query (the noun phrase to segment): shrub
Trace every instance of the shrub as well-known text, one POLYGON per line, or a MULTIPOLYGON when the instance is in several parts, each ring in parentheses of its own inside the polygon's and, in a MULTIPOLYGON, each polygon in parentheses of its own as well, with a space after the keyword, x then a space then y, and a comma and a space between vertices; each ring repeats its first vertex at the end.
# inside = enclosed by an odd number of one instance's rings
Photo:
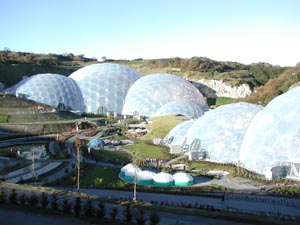
POLYGON ((91 199, 89 197, 86 201, 85 206, 85 216, 88 217, 93 216, 93 211, 94 211, 91 199))
POLYGON ((116 206, 112 206, 110 210, 110 216, 112 220, 115 220, 119 210, 118 209, 116 206))
POLYGON ((69 199, 64 199, 62 203, 62 209, 64 213, 69 213, 71 208, 71 206, 68 200, 69 199))
POLYGON ((125 219, 126 222, 130 224, 132 221, 132 208, 130 204, 128 204, 125 209, 123 213, 124 213, 125 219))
POLYGON ((33 193, 29 196, 28 201, 28 202, 31 207, 35 207, 38 203, 38 198, 36 194, 34 193, 33 193))
POLYGON ((3 187, 0 191, 0 203, 5 203, 6 201, 5 193, 3 189, 3 187))
POLYGON ((146 218, 144 211, 141 209, 137 209, 135 213, 135 217, 136 223, 138 225, 144 225, 147 219, 146 218))
POLYGON ((81 212, 81 202, 80 197, 76 197, 74 207, 74 211, 75 215, 79 216, 81 212))
POLYGON ((150 222, 149 225, 156 225, 160 222, 160 218, 156 212, 157 211, 152 211, 152 212, 149 217, 150 222))
POLYGON ((104 203, 100 202, 98 206, 98 208, 97 215, 99 219, 104 219, 105 215, 105 207, 104 203))
POLYGON ((54 210, 57 210, 58 208, 58 197, 56 193, 53 193, 52 196, 51 208, 54 210))
POLYGON ((19 196, 19 201, 21 205, 25 205, 26 203, 26 195, 23 191, 19 196))
POLYGON ((45 193, 44 191, 41 196, 41 205, 43 209, 46 209, 48 206, 49 202, 48 197, 45 193))
POLYGON ((9 191, 9 200, 11 204, 16 204, 17 200, 17 196, 16 191, 17 190, 13 189, 9 191))

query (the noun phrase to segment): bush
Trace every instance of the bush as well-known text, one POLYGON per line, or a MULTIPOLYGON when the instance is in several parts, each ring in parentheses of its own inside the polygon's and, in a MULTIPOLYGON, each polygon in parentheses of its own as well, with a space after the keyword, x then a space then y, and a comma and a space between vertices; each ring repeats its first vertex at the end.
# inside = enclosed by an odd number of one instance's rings
POLYGON ((157 211, 152 211, 152 212, 149 217, 150 222, 149 225, 156 225, 160 222, 160 218, 156 212, 157 211))
POLYGON ((91 199, 89 197, 86 201, 85 206, 85 216, 88 217, 93 216, 93 211, 94 211, 91 199))
POLYGON ((100 202, 98 206, 97 217, 100 219, 104 219, 105 217, 105 207, 104 203, 100 202))
POLYGON ((147 220, 144 212, 143 209, 137 209, 135 213, 135 217, 136 223, 138 225, 144 225, 146 221, 147 220))
POLYGON ((49 202, 48 197, 45 193, 44 191, 41 196, 41 205, 43 209, 47 209, 49 202))
POLYGON ((110 210, 110 216, 112 220, 115 220, 119 210, 118 209, 116 206, 112 206, 110 210))
POLYGON ((123 213, 124 213, 125 219, 126 222, 130 224, 132 221, 132 208, 130 204, 128 204, 125 209, 123 213))
POLYGON ((10 203, 14 205, 15 203, 16 205, 17 200, 17 196, 16 191, 17 190, 13 189, 9 191, 9 199, 10 203))
POLYGON ((23 191, 19 196, 19 201, 21 205, 25 205, 26 203, 26 195, 23 191))
POLYGON ((6 201, 5 193, 3 189, 3 187, 0 191, 0 203, 5 203, 6 201))
POLYGON ((71 208, 71 206, 68 200, 69 199, 64 199, 62 205, 62 209, 64 213, 69 213, 71 208))
POLYGON ((56 193, 53 193, 52 196, 51 208, 54 210, 57 210, 58 208, 58 197, 56 193))
POLYGON ((34 193, 33 193, 29 196, 28 201, 28 202, 31 207, 35 207, 38 203, 38 198, 36 194, 34 193))
POLYGON ((81 202, 80 197, 76 197, 74 207, 74 211, 75 215, 80 216, 81 210, 81 202))

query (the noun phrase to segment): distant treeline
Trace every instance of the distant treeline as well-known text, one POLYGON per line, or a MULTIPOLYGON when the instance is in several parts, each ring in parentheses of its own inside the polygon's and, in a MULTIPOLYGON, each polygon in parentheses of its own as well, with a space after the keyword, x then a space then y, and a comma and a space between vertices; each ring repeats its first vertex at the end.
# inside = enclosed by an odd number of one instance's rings
MULTIPOLYGON (((176 68, 180 69, 180 72, 183 73, 191 71, 200 73, 204 78, 211 79, 215 79, 219 80, 221 74, 228 76, 238 76, 235 78, 254 78, 252 85, 257 86, 263 85, 270 79, 277 77, 286 70, 289 68, 287 67, 273 66, 267 63, 258 63, 247 65, 235 62, 225 62, 217 61, 204 57, 193 57, 190 59, 183 59, 176 57, 177 58, 157 59, 147 61, 147 65, 151 68, 162 68, 169 67, 176 68)), ((248 83, 249 79, 247 81, 243 83, 248 83)))
POLYGON ((82 62, 83 63, 92 62, 97 62, 97 58, 88 58, 84 57, 84 54, 79 55, 75 55, 71 53, 59 54, 39 54, 24 52, 18 52, 7 50, 3 50, 5 51, 0 51, 0 63, 19 64, 28 64, 45 65, 50 66, 48 65, 59 66, 80 66, 82 62))

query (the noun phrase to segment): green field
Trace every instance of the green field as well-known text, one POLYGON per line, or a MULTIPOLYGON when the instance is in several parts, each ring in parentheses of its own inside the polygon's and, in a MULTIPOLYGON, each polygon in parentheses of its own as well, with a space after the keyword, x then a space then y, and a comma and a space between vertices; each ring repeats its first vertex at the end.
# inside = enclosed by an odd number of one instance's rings
POLYGON ((118 180, 118 175, 120 171, 120 169, 118 168, 106 167, 100 166, 96 166, 91 169, 85 175, 81 177, 80 182, 81 185, 87 187, 95 186, 95 187, 103 185, 107 185, 110 186, 118 183, 119 179, 118 180))
POLYGON ((96 158, 101 159, 101 161, 122 162, 127 162, 131 161, 131 157, 127 152, 115 150, 116 151, 100 150, 92 150, 91 152, 91 156, 96 158))
POLYGON ((136 152, 137 155, 144 158, 156 158, 161 159, 159 158, 164 158, 168 157, 168 151, 169 151, 167 147, 150 145, 143 142, 138 142, 137 144, 125 146, 124 148, 134 152, 136 152))
POLYGON ((164 138, 170 130, 183 121, 188 119, 187 117, 183 116, 178 116, 173 115, 169 116, 165 116, 157 117, 153 118, 152 122, 148 124, 147 129, 149 129, 151 132, 141 138, 144 140, 156 138, 164 138))

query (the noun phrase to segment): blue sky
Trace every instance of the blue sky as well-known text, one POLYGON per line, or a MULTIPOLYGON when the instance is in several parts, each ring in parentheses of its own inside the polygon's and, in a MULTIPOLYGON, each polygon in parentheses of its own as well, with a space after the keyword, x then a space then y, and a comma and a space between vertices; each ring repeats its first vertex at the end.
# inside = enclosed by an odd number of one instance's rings
POLYGON ((53 53, 60 54, 65 53, 84 54, 88 57, 95 57, 100 60, 102 56, 114 59, 127 59, 142 58, 147 59, 173 57, 189 58, 195 56, 201 56, 223 61, 234 61, 243 63, 268 62, 274 65, 289 66, 295 66, 300 60, 300 1, 296 0, 166 0, 139 1, 135 0, 84 0, 0 0, 0 25, 1 29, 0 40, 0 49, 9 48, 14 51, 21 51, 39 53, 53 53))

